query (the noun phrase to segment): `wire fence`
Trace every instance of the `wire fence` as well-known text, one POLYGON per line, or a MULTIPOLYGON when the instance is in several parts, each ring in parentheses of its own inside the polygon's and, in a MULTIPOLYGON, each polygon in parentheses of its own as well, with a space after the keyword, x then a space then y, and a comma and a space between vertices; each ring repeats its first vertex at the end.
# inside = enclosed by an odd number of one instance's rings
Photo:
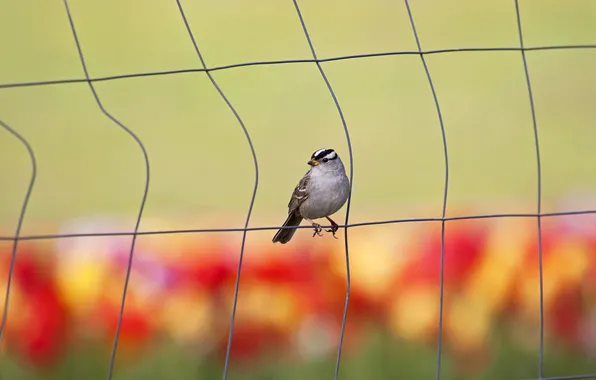
MULTIPOLYGON (((130 232, 58 234, 21 236, 21 229, 37 174, 37 163, 35 153, 29 142, 12 127, 0 119, 0 125, 22 143, 28 152, 32 166, 31 177, 22 205, 14 236, 0 236, 0 241, 13 241, 12 253, 9 270, 2 319, 0 326, 0 344, 4 335, 10 301, 11 286, 19 242, 29 240, 62 239, 78 237, 119 236, 132 236, 120 306, 120 310, 106 378, 112 378, 130 277, 137 236, 147 235, 225 232, 243 232, 237 268, 224 367, 222 377, 226 380, 230 365, 230 357, 246 237, 249 231, 276 230, 281 226, 249 227, 252 212, 259 184, 259 164, 250 134, 241 117, 212 76, 211 72, 249 66, 314 63, 327 87, 341 120, 349 151, 350 173, 350 188, 353 183, 353 159, 349 128, 346 122, 338 99, 325 73, 322 63, 335 61, 398 55, 418 55, 424 68, 436 109, 444 153, 445 174, 441 217, 382 220, 349 224, 351 193, 347 200, 345 223, 339 226, 344 229, 345 244, 346 288, 341 327, 335 364, 334 378, 338 380, 351 286, 348 228, 396 223, 441 222, 441 240, 438 330, 436 372, 436 380, 441 378, 442 341, 443 329, 445 222, 459 220, 500 218, 536 218, 539 280, 539 356, 537 366, 537 378, 546 380, 583 379, 596 378, 596 373, 553 377, 543 377, 544 357, 544 320, 542 242, 541 218, 547 217, 596 214, 596 210, 587 210, 551 213, 542 213, 542 174, 538 125, 535 111, 531 80, 525 53, 535 51, 579 49, 596 49, 596 45, 559 45, 528 47, 524 45, 522 21, 518 0, 514 0, 519 47, 482 47, 423 50, 409 2, 404 0, 414 38, 417 46, 417 51, 398 51, 351 55, 326 58, 318 58, 304 18, 297 0, 293 0, 296 13, 312 55, 312 59, 246 62, 216 67, 207 67, 180 1, 175 1, 200 63, 200 68, 127 74, 93 78, 89 75, 82 45, 77 34, 74 18, 67 0, 63 0, 64 5, 85 78, 0 84, 0 89, 35 86, 87 83, 97 105, 103 114, 133 139, 143 154, 145 166, 145 183, 134 230, 130 232), (191 72, 204 72, 237 121, 245 136, 251 151, 255 173, 254 185, 243 228, 196 229, 139 231, 150 183, 150 160, 144 145, 139 137, 105 108, 95 88, 93 83, 139 77, 169 75, 191 72), (531 112, 537 171, 537 196, 536 213, 483 214, 446 217, 449 182, 449 159, 446 135, 439 100, 425 56, 461 52, 506 52, 517 51, 521 53, 531 112)), ((281 227, 282 228, 312 228, 311 226, 281 227)))

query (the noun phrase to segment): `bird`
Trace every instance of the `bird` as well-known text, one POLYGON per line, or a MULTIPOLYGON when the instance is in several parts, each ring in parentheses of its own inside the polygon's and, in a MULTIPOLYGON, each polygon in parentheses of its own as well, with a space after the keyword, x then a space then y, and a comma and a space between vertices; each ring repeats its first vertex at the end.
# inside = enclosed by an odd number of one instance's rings
MULTIPOLYGON (((332 232, 333 237, 337 239, 335 234, 339 227, 337 223, 329 217, 335 213, 343 207, 349 197, 350 189, 350 182, 346 174, 342 160, 334 149, 324 148, 316 151, 312 154, 307 164, 311 166, 294 189, 288 204, 288 215, 282 227, 298 227, 304 218, 313 225, 314 231, 313 236, 322 236, 322 228, 314 219, 326 218, 331 223, 331 229, 325 232, 332 232)), ((280 228, 274 236, 271 242, 284 244, 289 243, 298 228, 280 228)))

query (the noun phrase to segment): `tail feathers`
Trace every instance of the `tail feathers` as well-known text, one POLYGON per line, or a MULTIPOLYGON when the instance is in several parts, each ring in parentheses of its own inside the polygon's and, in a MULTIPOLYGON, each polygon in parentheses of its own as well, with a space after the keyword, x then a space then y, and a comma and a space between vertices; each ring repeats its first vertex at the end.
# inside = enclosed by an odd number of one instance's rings
MULTIPOLYGON (((298 230, 295 228, 283 228, 278 230, 278 231, 275 235, 272 240, 273 243, 280 242, 281 244, 285 244, 290 241, 294 234, 298 230)), ((288 227, 295 226, 299 226, 303 218, 295 214, 297 213, 291 213, 286 220, 282 226, 288 227)))

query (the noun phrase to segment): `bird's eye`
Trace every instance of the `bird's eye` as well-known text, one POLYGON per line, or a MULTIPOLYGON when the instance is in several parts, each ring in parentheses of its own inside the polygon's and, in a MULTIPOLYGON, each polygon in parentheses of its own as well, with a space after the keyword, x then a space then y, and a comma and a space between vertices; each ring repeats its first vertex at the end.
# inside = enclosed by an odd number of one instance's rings
POLYGON ((327 158, 323 158, 322 161, 324 163, 328 162, 329 159, 327 158))

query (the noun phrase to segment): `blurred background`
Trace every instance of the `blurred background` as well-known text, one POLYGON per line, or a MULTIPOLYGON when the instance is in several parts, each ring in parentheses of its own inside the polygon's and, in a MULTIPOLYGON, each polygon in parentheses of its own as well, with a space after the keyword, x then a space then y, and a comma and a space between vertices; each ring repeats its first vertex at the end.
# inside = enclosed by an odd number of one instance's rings
MULTIPOLYGON (((256 178, 250 150, 241 128, 204 73, 181 73, 96 82, 95 86, 105 108, 140 137, 150 157, 150 187, 140 231, 243 227, 256 178)), ((0 118, 29 141, 37 158, 37 177, 22 230, 23 235, 133 231, 146 182, 143 155, 135 141, 100 112, 86 82, 0 89, 0 118)), ((119 310, 131 236, 29 240, 20 242, 5 333, 0 345, 1 379, 105 379, 119 310)), ((216 379, 222 372, 241 233, 183 233, 138 237, 115 369, 115 379, 216 379)), ((539 315, 537 228, 536 218, 504 218, 446 222, 442 379, 518 379, 538 377, 539 315)), ((441 217, 445 175, 444 153, 436 110, 420 58, 416 54, 333 61, 323 65, 345 114, 353 145, 354 171, 350 222, 441 217)), ((248 232, 231 359, 230 379, 327 379, 333 376, 346 284, 344 232, 315 239, 309 230, 300 230, 289 245, 271 245, 272 231, 248 232)), ((442 109, 449 153, 448 216, 537 212, 537 163, 528 93, 519 51, 434 54, 426 57, 442 109)), ((436 369, 441 235, 438 221, 359 227, 349 230, 352 288, 340 378, 434 378, 436 369)), ((314 63, 296 63, 235 68, 212 73, 242 118, 253 140, 259 164, 259 184, 250 226, 278 226, 285 220, 287 201, 313 150, 331 146, 349 163, 346 139, 336 108, 314 63)), ((596 209, 595 142, 596 50, 580 49, 527 52, 537 117, 542 165, 542 212, 596 209)), ((591 215, 542 218, 545 331, 544 376, 596 373, 596 219, 591 215)), ((201 67, 174 1, 73 1, 69 3, 91 78, 201 67)), ((308 59, 312 58, 292 1, 181 1, 208 67, 267 60, 308 59)), ((3 2, 0 14, 0 84, 84 78, 63 3, 57 1, 3 2)), ((319 58, 417 49, 403 1, 330 1, 300 0, 300 7, 319 58)), ((519 46, 514 1, 433 1, 411 3, 423 50, 519 46)), ((596 1, 521 0, 520 7, 525 46, 596 44, 596 1)), ((31 174, 31 161, 21 142, 0 128, 0 232, 13 236, 31 174)), ((0 294, 4 295, 13 241, 0 243, 0 294)), ((333 219, 344 222, 345 208, 333 219)))

